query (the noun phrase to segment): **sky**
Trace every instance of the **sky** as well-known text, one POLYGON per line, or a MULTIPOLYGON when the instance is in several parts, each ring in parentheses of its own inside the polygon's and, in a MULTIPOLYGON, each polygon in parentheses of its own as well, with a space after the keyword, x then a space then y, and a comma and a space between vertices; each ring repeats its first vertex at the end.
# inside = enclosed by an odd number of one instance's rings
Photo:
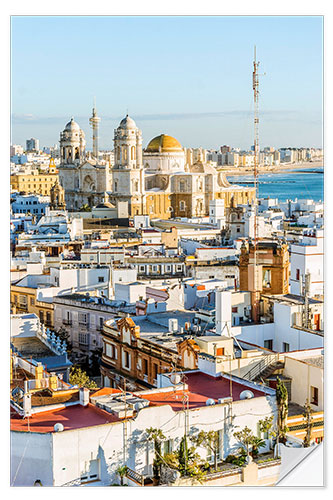
POLYGON ((153 137, 163 133, 176 137, 184 147, 216 148, 224 144, 248 150, 253 142, 253 101, 252 80, 254 45, 260 65, 259 131, 261 147, 322 147, 323 53, 323 21, 321 16, 202 16, 196 17, 74 16, 12 16, 11 21, 11 143, 25 145, 26 138, 37 137, 42 147, 58 143, 60 133, 73 115, 85 133, 88 150, 92 145, 89 121, 95 96, 98 114, 101 118, 99 134, 100 149, 113 149, 113 132, 127 112, 142 131, 144 148, 153 137))

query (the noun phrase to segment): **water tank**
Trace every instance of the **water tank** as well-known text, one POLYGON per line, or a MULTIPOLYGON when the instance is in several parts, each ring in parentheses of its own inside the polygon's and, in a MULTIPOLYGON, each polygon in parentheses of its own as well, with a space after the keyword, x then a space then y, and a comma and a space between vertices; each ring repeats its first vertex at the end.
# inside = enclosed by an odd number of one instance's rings
POLYGON ((59 423, 56 423, 54 426, 54 431, 57 432, 61 432, 65 429, 64 428, 63 424, 59 423))
POLYGON ((179 374, 175 373, 173 373, 170 377, 171 382, 175 385, 175 384, 179 384, 181 380, 181 378, 179 374))
POLYGON ((134 408, 136 412, 137 410, 137 412, 146 406, 145 403, 141 402, 138 402, 134 404, 134 408))
POLYGON ((169 322, 168 323, 169 327, 169 331, 172 333, 176 333, 178 330, 178 320, 175 318, 169 318, 169 322))
POLYGON ((206 406, 216 405, 215 404, 215 400, 211 398, 210 398, 206 400, 206 406))
POLYGON ((246 399, 250 399, 254 397, 254 393, 251 391, 249 390, 245 390, 240 393, 240 399, 242 400, 246 399))

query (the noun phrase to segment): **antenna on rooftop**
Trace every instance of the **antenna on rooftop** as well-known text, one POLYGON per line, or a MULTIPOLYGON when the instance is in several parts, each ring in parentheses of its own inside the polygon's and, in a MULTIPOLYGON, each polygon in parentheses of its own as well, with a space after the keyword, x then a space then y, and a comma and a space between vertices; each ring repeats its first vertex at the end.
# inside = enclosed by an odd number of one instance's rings
POLYGON ((254 46, 253 76, 253 80, 252 84, 254 96, 254 178, 255 196, 253 204, 254 204, 254 268, 253 313, 253 317, 254 321, 258 321, 259 317, 259 300, 260 296, 259 292, 260 288, 258 281, 259 276, 257 264, 257 260, 258 240, 259 236, 258 231, 258 169, 260 160, 259 137, 259 72, 258 74, 259 63, 256 58, 256 46, 254 46))

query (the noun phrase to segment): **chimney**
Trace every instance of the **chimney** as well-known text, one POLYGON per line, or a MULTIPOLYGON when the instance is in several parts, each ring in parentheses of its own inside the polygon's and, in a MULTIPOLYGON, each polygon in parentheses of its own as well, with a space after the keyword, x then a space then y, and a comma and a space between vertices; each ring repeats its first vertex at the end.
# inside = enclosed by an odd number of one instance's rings
POLYGON ((31 395, 28 391, 28 384, 26 380, 24 383, 24 387, 23 406, 24 418, 32 415, 31 406, 31 395))
POLYGON ((41 387, 41 380, 43 377, 43 371, 44 371, 42 363, 38 363, 35 369, 35 373, 36 389, 42 388, 41 387))
POLYGON ((88 406, 89 402, 89 389, 85 388, 86 387, 81 387, 79 390, 79 401, 80 405, 84 406, 84 407, 88 406))
POLYGON ((49 382, 49 388, 52 390, 57 390, 58 386, 58 378, 54 371, 50 373, 49 382))

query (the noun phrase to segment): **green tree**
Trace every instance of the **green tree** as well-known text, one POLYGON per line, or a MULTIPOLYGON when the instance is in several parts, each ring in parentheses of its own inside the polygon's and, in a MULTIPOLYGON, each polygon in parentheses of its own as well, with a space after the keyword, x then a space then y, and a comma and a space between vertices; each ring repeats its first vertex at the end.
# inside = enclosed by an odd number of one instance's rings
POLYGON ((281 381, 279 377, 277 377, 276 397, 278 410, 277 419, 277 442, 286 443, 286 434, 289 430, 287 426, 288 408, 288 393, 285 384, 281 381))
POLYGON ((71 385, 77 385, 80 387, 85 387, 89 389, 96 389, 97 387, 96 383, 94 381, 90 380, 86 372, 82 371, 81 368, 73 366, 70 372, 69 381, 71 385))
POLYGON ((156 428, 151 427, 146 429, 147 436, 147 440, 153 442, 154 446, 154 451, 155 455, 153 463, 153 477, 158 481, 160 480, 161 468, 162 459, 161 452, 161 447, 162 443, 166 438, 161 430, 156 428))
POLYGON ((126 476, 128 468, 125 464, 124 466, 119 466, 116 471, 120 479, 120 485, 123 486, 124 486, 124 482, 123 481, 125 476, 126 476))
POLYGON ((250 453, 250 449, 255 443, 255 437, 249 427, 245 426, 243 430, 234 433, 233 436, 238 440, 241 445, 245 450, 247 454, 248 457, 250 453))
POLYGON ((252 456, 253 458, 257 457, 259 453, 259 449, 266 446, 266 444, 265 440, 259 437, 255 436, 253 437, 252 448, 252 456))
POLYGON ((274 418, 273 414, 272 416, 268 417, 266 417, 258 422, 259 424, 260 432, 265 433, 267 433, 269 438, 274 437, 276 437, 277 432, 276 429, 273 424, 274 418))
POLYGON ((304 411, 303 415, 306 427, 306 431, 305 436, 303 442, 303 446, 305 447, 309 447, 311 443, 311 436, 313 425, 313 419, 312 415, 313 411, 310 404, 308 398, 305 405, 304 406, 304 411))
POLYGON ((204 446, 207 450, 213 454, 214 458, 214 469, 217 470, 217 464, 219 452, 220 442, 219 436, 219 432, 211 430, 207 432, 201 430, 198 435, 191 438, 191 439, 196 446, 204 446))

